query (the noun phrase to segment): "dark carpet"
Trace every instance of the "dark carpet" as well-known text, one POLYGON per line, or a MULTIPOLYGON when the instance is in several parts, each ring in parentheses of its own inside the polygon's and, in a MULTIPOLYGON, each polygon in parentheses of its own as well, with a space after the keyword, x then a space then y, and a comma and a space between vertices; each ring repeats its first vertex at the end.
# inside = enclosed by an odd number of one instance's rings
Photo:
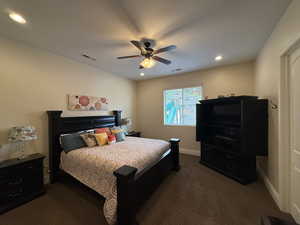
MULTIPOLYGON (((163 183, 141 210, 138 215, 138 220, 141 225, 259 225, 259 220, 262 215, 272 215, 291 220, 289 216, 280 212, 261 181, 245 186, 235 182, 199 164, 197 157, 182 155, 181 160, 182 168, 180 172, 171 174, 163 183)), ((0 216, 0 225, 107 225, 102 212, 103 198, 79 184, 68 181, 47 186, 47 194, 8 212, 0 216)))

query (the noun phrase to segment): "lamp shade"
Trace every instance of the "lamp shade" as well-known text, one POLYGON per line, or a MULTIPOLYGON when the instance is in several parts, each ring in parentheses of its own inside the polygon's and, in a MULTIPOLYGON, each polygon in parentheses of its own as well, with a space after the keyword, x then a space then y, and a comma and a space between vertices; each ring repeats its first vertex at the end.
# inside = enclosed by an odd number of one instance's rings
POLYGON ((131 119, 129 118, 123 118, 121 121, 121 125, 126 125, 130 126, 131 124, 131 119))
POLYGON ((32 126, 20 126, 18 127, 12 127, 10 130, 8 138, 9 142, 21 142, 25 141, 36 140, 37 138, 36 129, 32 126))

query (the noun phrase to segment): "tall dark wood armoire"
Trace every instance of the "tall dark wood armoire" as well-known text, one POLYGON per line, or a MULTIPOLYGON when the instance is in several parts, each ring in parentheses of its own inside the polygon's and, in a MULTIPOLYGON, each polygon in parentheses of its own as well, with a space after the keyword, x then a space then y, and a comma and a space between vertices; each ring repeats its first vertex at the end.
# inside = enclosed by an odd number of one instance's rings
POLYGON ((235 97, 229 97, 199 101, 201 102, 197 106, 197 114, 196 137, 197 141, 201 142, 201 156, 200 163, 205 165, 243 184, 247 184, 256 180, 256 155, 264 156, 267 155, 268 149, 268 100, 264 99, 259 99, 254 96, 237 96, 235 97))

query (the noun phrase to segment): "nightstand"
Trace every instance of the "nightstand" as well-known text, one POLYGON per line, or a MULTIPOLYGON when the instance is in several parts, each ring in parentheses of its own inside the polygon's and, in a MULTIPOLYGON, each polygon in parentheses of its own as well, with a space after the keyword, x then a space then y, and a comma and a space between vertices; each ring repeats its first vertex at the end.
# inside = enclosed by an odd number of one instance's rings
POLYGON ((0 163, 0 213, 7 211, 31 200, 44 193, 45 193, 43 178, 43 162, 44 156, 40 154, 33 154, 29 155, 22 159, 12 159, 4 161, 0 163))
POLYGON ((129 132, 128 133, 126 136, 137 137, 141 137, 141 132, 133 131, 129 132))

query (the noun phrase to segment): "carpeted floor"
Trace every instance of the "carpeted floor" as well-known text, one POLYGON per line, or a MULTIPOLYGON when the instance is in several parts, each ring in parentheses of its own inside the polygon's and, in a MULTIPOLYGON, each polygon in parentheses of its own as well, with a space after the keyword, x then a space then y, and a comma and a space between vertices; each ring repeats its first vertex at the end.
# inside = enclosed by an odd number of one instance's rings
MULTIPOLYGON (((290 217, 282 213, 278 209, 261 181, 245 186, 239 184, 199 164, 197 157, 182 155, 181 160, 182 169, 179 173, 174 173, 168 177, 142 209, 139 213, 138 218, 140 225, 259 225, 259 220, 262 215, 272 215, 290 219, 290 217)), ((70 182, 64 182, 48 186, 46 195, 40 197, 33 201, 8 212, 0 216, 0 225, 107 225, 103 216, 102 207, 104 200, 99 196, 78 184, 70 182)))

